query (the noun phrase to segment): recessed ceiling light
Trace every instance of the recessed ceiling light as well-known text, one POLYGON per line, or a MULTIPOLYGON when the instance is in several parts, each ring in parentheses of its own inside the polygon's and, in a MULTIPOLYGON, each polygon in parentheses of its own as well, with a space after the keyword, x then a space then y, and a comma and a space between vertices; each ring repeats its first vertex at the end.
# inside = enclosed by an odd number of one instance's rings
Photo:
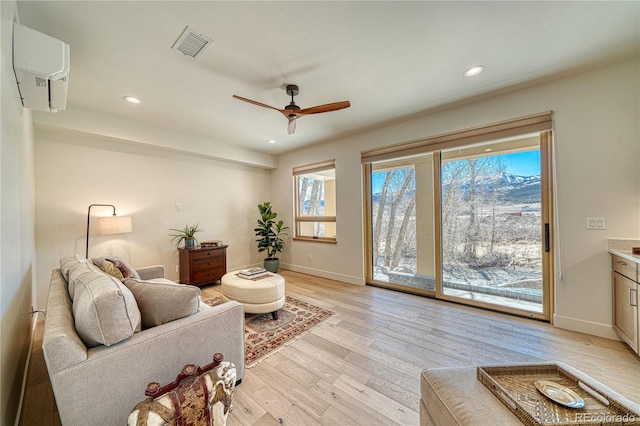
POLYGON ((138 98, 131 96, 124 96, 123 99, 128 102, 134 104, 140 104, 141 102, 138 98))
POLYGON ((464 71, 463 75, 467 77, 470 77, 475 76, 479 74, 485 70, 485 66, 483 65, 477 65, 472 67, 471 67, 464 71))
POLYGON ((268 139, 267 142, 271 144, 275 144, 276 142, 276 140, 272 139, 268 139))

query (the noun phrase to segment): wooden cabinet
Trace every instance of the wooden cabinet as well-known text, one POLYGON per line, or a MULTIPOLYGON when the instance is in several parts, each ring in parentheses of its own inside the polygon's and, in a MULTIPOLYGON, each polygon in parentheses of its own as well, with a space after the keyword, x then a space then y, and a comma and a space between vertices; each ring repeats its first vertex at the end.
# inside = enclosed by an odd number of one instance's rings
POLYGON ((199 285, 212 284, 219 280, 226 272, 226 249, 228 246, 225 245, 216 247, 209 247, 179 248, 180 283, 201 286, 199 285))
POLYGON ((612 254, 612 275, 613 297, 613 327, 616 332, 636 353, 640 353, 640 321, 638 313, 638 264, 612 254))

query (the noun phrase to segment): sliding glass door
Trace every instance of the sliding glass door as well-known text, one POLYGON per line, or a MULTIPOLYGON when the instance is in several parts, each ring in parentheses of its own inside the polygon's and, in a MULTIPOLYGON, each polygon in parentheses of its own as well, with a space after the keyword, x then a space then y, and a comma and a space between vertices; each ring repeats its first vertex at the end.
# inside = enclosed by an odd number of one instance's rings
POLYGON ((550 131, 506 138, 398 158, 391 158, 365 163, 367 240, 368 266, 367 283, 546 320, 550 320, 551 266, 551 194, 549 158, 550 131))
POLYGON ((439 295, 447 298, 478 302, 535 313, 543 313, 543 279, 542 260, 543 254, 542 195, 539 139, 535 137, 446 151, 442 153, 441 169, 442 253, 442 285, 439 295))

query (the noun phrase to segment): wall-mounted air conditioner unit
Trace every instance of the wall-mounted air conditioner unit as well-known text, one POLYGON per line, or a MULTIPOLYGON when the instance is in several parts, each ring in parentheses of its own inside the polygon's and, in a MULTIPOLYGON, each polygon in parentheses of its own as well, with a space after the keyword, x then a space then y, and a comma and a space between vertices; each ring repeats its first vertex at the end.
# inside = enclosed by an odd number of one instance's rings
POLYGON ((14 22, 13 31, 13 57, 14 69, 22 102, 24 107, 42 111, 55 112, 66 109, 68 85, 69 65, 69 45, 62 41, 14 22))

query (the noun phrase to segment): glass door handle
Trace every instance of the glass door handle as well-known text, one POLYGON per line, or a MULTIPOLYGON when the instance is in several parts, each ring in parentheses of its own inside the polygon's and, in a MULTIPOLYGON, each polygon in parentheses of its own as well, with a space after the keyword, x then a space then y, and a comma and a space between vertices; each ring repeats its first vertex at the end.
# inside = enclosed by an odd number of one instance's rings
POLYGON ((550 252, 550 228, 548 223, 545 223, 544 226, 544 230, 545 252, 550 252))

